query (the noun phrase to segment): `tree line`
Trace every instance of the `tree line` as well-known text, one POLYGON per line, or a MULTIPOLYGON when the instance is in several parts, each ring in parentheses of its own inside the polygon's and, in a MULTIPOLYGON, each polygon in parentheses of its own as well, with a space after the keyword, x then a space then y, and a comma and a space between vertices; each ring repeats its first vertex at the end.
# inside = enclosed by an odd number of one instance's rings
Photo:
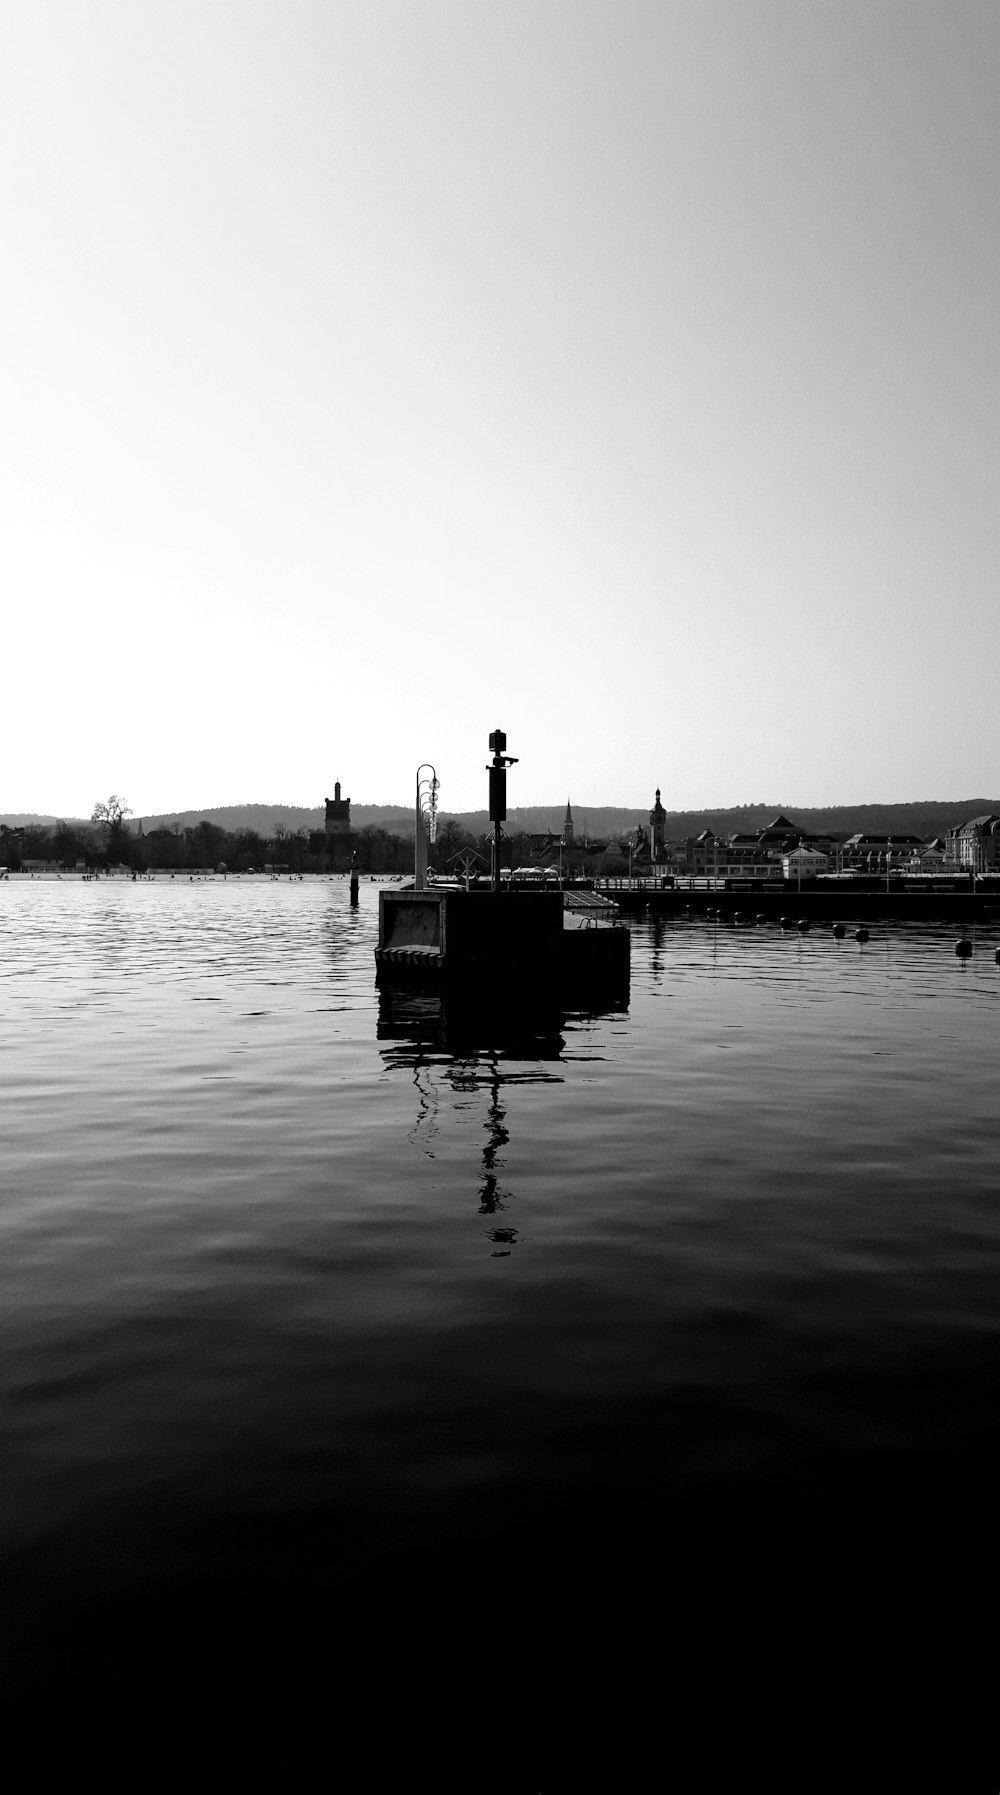
MULTIPOLYGON (((167 825, 142 833, 132 827, 130 806, 114 794, 96 804, 89 824, 58 822, 53 825, 0 826, 0 865, 16 873, 29 863, 65 870, 107 871, 119 866, 137 874, 148 871, 194 872, 208 870, 241 873, 271 869, 303 874, 327 872, 334 863, 324 830, 290 829, 278 820, 267 835, 251 828, 227 829, 204 818, 194 826, 167 825)), ((362 872, 407 874, 414 870, 413 836, 400 835, 370 824, 353 833, 349 842, 362 872)), ((440 873, 461 870, 466 857, 486 871, 490 863, 489 841, 447 818, 428 850, 428 864, 440 873)), ((617 850, 595 854, 578 848, 563 856, 567 870, 587 854, 587 871, 612 872, 624 870, 626 864, 617 850)), ((504 851, 503 862, 516 868, 532 863, 531 837, 515 833, 504 851)))
MULTIPOLYGON (((16 873, 32 862, 62 870, 106 871, 121 866, 132 872, 222 870, 242 874, 276 867, 292 873, 329 871, 331 863, 325 832, 292 831, 278 821, 267 836, 249 828, 230 831, 205 819, 192 827, 168 826, 140 834, 123 818, 86 825, 57 822, 54 826, 28 825, 16 828, 0 825, 0 865, 16 873)), ((362 830, 351 840, 361 868, 373 871, 413 871, 413 843, 372 826, 362 830)))

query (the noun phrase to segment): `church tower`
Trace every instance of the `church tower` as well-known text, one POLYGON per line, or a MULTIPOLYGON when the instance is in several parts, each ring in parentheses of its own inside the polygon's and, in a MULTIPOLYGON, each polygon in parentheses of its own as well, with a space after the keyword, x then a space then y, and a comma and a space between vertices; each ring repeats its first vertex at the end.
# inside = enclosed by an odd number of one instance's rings
POLYGON ((654 864, 665 858, 665 839, 666 813, 661 803, 660 789, 656 788, 654 805, 649 814, 651 856, 654 864))
POLYGON ((572 846, 575 840, 573 818, 569 800, 568 798, 562 836, 562 842, 564 846, 572 846))

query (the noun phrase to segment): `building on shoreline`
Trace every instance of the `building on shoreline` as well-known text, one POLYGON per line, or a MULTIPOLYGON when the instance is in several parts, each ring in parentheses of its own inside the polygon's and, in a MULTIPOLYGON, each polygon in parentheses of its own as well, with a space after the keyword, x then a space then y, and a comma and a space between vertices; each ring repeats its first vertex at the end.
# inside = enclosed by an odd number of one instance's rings
POLYGON ((989 870, 1000 865, 1000 817, 981 817, 950 833, 948 842, 900 833, 895 835, 858 832, 846 837, 833 832, 823 835, 809 833, 782 813, 755 834, 734 833, 724 839, 707 828, 678 848, 675 864, 679 872, 708 877, 809 877, 807 870, 868 873, 989 870))
POLYGON ((958 870, 970 872, 992 871, 1000 867, 1000 816, 990 813, 973 818, 948 834, 948 854, 958 870))
POLYGON ((829 856, 808 845, 800 845, 781 857, 782 874, 785 879, 794 879, 811 878, 828 871, 830 865, 829 856))

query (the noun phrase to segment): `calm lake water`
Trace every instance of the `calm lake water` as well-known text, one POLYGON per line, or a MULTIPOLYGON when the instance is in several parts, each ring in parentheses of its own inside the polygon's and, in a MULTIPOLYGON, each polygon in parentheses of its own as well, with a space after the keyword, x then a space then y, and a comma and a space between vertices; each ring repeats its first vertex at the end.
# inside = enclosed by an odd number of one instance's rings
POLYGON ((664 1769, 738 1745, 750 1772, 797 1721, 816 1745, 870 1726, 888 1752, 899 1663, 959 1654, 991 1607, 1000 1293, 1000 932, 981 929, 971 962, 954 956, 955 928, 873 927, 870 943, 684 920, 635 923, 629 1009, 567 1019, 557 1039, 452 1038, 426 1004, 392 1008, 374 989, 377 886, 351 912, 346 882, 0 884, 1 1282, 5 1384, 0 1535, 8 1685, 23 1703, 117 1705, 173 1732, 195 1714, 248 1736, 327 1737, 341 1765, 404 1762, 442 1787, 569 1788, 644 1786, 653 1752, 664 1769))

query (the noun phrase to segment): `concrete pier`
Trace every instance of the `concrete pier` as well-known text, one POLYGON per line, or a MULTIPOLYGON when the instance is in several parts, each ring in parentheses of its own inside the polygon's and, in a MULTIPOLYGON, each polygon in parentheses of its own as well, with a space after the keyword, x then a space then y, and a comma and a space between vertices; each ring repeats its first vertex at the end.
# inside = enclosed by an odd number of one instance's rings
POLYGON ((713 888, 703 883, 692 888, 679 881, 674 888, 635 887, 612 892, 621 912, 636 915, 644 912, 657 915, 703 914, 709 909, 727 918, 740 911, 745 916, 764 915, 771 921, 787 914, 816 920, 826 918, 928 922, 938 919, 970 922, 1000 916, 1000 883, 987 885, 982 880, 974 892, 969 882, 931 885, 915 881, 891 881, 887 890, 884 880, 830 878, 804 882, 788 881, 754 885, 732 880, 713 888))
POLYGON ((376 954, 377 983, 424 982, 462 992, 469 1000, 511 1003, 527 1001, 585 1007, 590 993, 617 987, 628 1002, 629 936, 627 927, 597 918, 564 917, 564 894, 557 890, 470 891, 434 888, 426 890, 384 890, 380 893, 379 938, 376 954))

